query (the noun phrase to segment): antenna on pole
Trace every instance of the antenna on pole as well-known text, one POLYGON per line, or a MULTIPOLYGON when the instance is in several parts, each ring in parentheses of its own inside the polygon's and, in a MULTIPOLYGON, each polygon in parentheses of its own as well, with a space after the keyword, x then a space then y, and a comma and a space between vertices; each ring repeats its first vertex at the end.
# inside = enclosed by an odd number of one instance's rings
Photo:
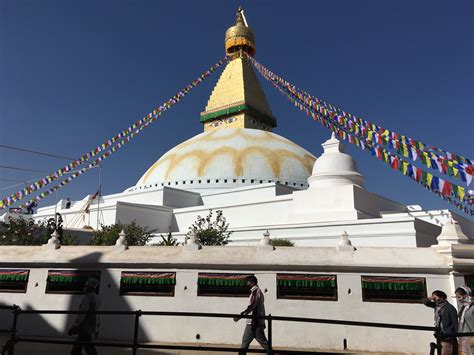
POLYGON ((97 199, 98 197, 97 212, 97 224, 96 228, 97 232, 99 230, 100 216, 100 207, 101 189, 101 172, 102 166, 103 165, 99 164, 99 168, 98 185, 98 194, 97 199))
POLYGON ((242 16, 244 23, 246 27, 249 27, 247 22, 246 19, 243 8, 240 5, 239 10, 242 16))

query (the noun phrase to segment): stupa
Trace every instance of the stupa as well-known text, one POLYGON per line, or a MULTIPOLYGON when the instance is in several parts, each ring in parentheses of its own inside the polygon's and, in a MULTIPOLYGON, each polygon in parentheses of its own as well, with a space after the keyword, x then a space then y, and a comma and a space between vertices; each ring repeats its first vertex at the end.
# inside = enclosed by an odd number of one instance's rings
MULTIPOLYGON (((34 218, 41 219, 52 217, 56 211, 61 213, 66 228, 72 229, 87 226, 97 229, 102 225, 134 222, 162 233, 170 231, 179 241, 183 241, 190 225, 195 221, 198 215, 206 215, 209 210, 222 210, 233 231, 232 240, 233 244, 259 244, 262 234, 268 230, 274 238, 282 237, 294 240, 299 245, 324 245, 337 243, 343 230, 347 231, 355 245, 382 246, 427 246, 435 244, 441 226, 448 221, 448 211, 426 211, 418 205, 405 205, 370 192, 364 184, 364 178, 352 157, 344 151, 344 146, 334 135, 322 145, 324 151, 320 158, 297 144, 273 132, 277 126, 277 121, 249 59, 257 52, 256 37, 246 20, 243 10, 239 7, 234 24, 225 33, 225 52, 229 59, 209 97, 207 104, 199 116, 203 126, 202 132, 178 144, 156 160, 143 174, 137 183, 120 193, 94 198, 88 196, 69 205, 63 199, 55 206, 39 208, 34 218)), ((460 227, 467 236, 473 236, 473 223, 455 214, 460 227)))

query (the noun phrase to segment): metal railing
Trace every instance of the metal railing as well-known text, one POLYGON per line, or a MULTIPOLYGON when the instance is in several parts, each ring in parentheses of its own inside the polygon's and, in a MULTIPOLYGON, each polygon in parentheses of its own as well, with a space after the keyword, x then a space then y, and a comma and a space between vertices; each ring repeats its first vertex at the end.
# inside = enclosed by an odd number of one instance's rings
MULTIPOLYGON (((23 310, 18 306, 0 306, 0 310, 12 310, 13 318, 11 328, 0 330, 4 333, 10 333, 10 337, 1 351, 1 355, 14 355, 15 345, 20 342, 27 343, 38 343, 71 345, 78 344, 105 347, 132 348, 132 354, 136 355, 138 349, 190 350, 198 351, 214 351, 235 352, 240 350, 236 347, 185 345, 153 344, 142 343, 138 342, 139 323, 141 316, 164 316, 187 317, 220 318, 236 318, 250 319, 255 317, 237 314, 219 313, 181 312, 157 311, 98 311, 94 312, 84 311, 49 310, 23 310), (72 340, 59 340, 17 336, 18 318, 22 314, 76 314, 123 315, 134 316, 134 325, 133 342, 94 341, 88 342, 80 342, 72 340)), ((290 354, 321 354, 326 352, 321 351, 273 349, 273 321, 327 324, 367 327, 422 331, 432 331, 436 340, 436 344, 432 343, 432 352, 437 351, 437 355, 441 355, 441 340, 449 337, 452 341, 461 336, 474 336, 474 332, 468 333, 459 333, 447 335, 441 334, 437 328, 429 326, 423 326, 354 321, 296 317, 274 316, 270 315, 257 318, 266 320, 267 326, 269 349, 248 349, 247 353, 290 354)), ((344 352, 331 352, 331 354, 344 354, 344 352)))

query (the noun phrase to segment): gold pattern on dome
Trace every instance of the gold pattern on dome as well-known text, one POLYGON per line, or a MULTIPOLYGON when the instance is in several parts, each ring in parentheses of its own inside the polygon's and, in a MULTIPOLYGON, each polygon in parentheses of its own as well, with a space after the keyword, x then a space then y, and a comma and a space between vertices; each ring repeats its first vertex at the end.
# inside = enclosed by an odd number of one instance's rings
POLYGON ((271 168, 275 178, 279 178, 282 172, 281 169, 287 159, 292 159, 298 161, 310 176, 315 159, 314 157, 306 153, 302 155, 297 154, 287 149, 282 148, 274 149, 265 147, 265 142, 280 142, 294 146, 302 149, 298 145, 290 141, 267 132, 263 132, 257 136, 245 134, 246 129, 238 129, 234 130, 229 130, 230 134, 215 136, 214 132, 207 133, 204 135, 182 143, 175 148, 152 165, 145 174, 142 179, 144 184, 156 169, 166 163, 168 163, 165 175, 165 180, 170 180, 173 172, 182 163, 186 160, 192 158, 196 160, 196 173, 198 177, 204 177, 207 169, 218 156, 227 155, 231 157, 233 173, 235 177, 242 176, 243 172, 245 159, 254 154, 262 156, 271 168), (201 149, 197 148, 190 151, 182 153, 178 151, 190 145, 203 146, 205 142, 228 141, 236 137, 241 137, 247 140, 255 141, 258 145, 249 146, 239 149, 229 146, 223 146, 208 150, 201 149))
POLYGON ((161 159, 154 164, 145 175, 142 183, 146 183, 148 178, 153 172, 157 168, 161 165, 169 161, 165 176, 165 181, 170 180, 173 172, 184 160, 191 158, 196 158, 198 162, 196 166, 197 177, 201 177, 205 176, 206 168, 210 166, 217 157, 224 154, 232 156, 233 176, 239 177, 243 175, 244 160, 252 154, 256 153, 264 157, 267 162, 271 167, 275 177, 279 177, 281 173, 281 166, 287 158, 298 160, 310 175, 315 159, 310 155, 306 153, 303 157, 285 149, 268 149, 264 147, 254 146, 245 148, 240 150, 231 147, 223 146, 210 151, 199 150, 195 150, 181 154, 176 154, 172 153, 161 159))
POLYGON ((276 135, 269 132, 262 132, 258 135, 246 134, 247 130, 245 129, 235 129, 233 130, 226 130, 224 135, 222 131, 214 131, 208 132, 204 135, 199 135, 186 141, 179 144, 173 149, 182 149, 190 145, 194 144, 198 142, 213 142, 226 141, 237 137, 241 137, 246 140, 250 141, 263 142, 268 142, 273 141, 288 144, 301 149, 299 145, 285 138, 276 135), (220 135, 216 135, 217 133, 221 133, 220 135))

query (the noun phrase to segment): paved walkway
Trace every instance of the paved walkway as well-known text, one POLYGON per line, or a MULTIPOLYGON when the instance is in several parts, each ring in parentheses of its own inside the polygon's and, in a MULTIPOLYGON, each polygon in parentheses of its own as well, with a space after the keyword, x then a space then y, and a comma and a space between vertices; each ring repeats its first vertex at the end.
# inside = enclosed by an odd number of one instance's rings
MULTIPOLYGON (((42 355, 46 354, 51 355, 65 355, 69 354, 71 346, 69 345, 46 344, 32 343, 20 343, 15 346, 15 355, 42 355)), ((137 352, 138 355, 190 355, 194 354, 199 355, 221 355, 236 354, 238 350, 231 352, 225 352, 186 350, 151 350, 139 349, 137 352)), ((355 355, 373 355, 377 354, 382 355, 402 355, 399 353, 374 353, 364 352, 342 351, 332 351, 314 350, 319 354, 325 354, 334 355, 338 354, 355 355)), ((132 354, 132 350, 130 349, 103 347, 96 347, 100 355, 119 355, 132 354)), ((0 336, 0 351, 7 338, 4 336, 0 336)), ((185 344, 188 345, 200 345, 204 346, 208 344, 185 344)), ((297 350, 295 349, 286 349, 289 350, 297 350)), ((260 349, 257 345, 256 349, 260 349)), ((71 340, 69 337, 67 340, 71 340)))

